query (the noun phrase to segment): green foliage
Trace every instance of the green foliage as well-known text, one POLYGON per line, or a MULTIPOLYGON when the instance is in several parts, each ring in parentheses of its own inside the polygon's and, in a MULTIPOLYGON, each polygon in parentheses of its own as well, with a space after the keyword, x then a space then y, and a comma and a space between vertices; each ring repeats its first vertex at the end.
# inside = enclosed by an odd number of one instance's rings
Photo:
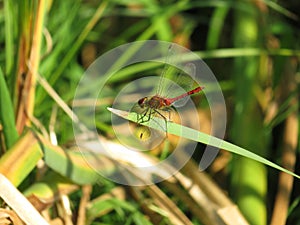
POLYGON ((0 69, 0 122, 3 126, 3 130, 5 141, 7 148, 10 148, 16 141, 18 137, 18 133, 17 132, 15 123, 13 106, 11 100, 6 84, 1 68, 0 69))
MULTIPOLYGON (((265 224, 272 215, 266 213, 272 211, 273 200, 276 196, 277 178, 274 174, 267 175, 268 169, 261 164, 264 164, 298 177, 280 166, 282 161, 281 155, 284 149, 284 126, 287 119, 295 114, 299 124, 299 68, 300 48, 299 17, 295 12, 300 11, 299 5, 289 1, 204 0, 200 1, 147 0, 79 1, 49 1, 43 10, 45 18, 41 50, 41 58, 35 60, 39 63, 38 75, 44 78, 58 97, 54 98, 50 90, 36 82, 34 115, 30 118, 31 126, 44 135, 38 141, 32 137, 26 141, 26 148, 20 144, 25 137, 19 138, 16 123, 19 109, 17 103, 23 88, 23 79, 30 70, 29 60, 34 36, 34 20, 37 16, 38 2, 30 0, 17 2, 3 0, 0 9, 0 146, 1 160, 0 171, 4 172, 8 162, 18 162, 8 174, 16 186, 26 179, 23 187, 30 193, 51 192, 57 191, 58 184, 62 183, 99 186, 95 182, 101 182, 104 192, 109 192, 112 184, 100 178, 98 174, 84 163, 81 153, 69 148, 68 143, 73 142, 72 120, 58 101, 65 102, 65 107, 71 107, 76 88, 85 70, 96 57, 115 47, 128 42, 153 39, 176 42, 190 48, 206 61, 215 73, 226 98, 228 113, 227 137, 233 144, 223 141, 222 148, 230 152, 252 159, 250 161, 235 155, 231 162, 226 163, 227 170, 213 176, 223 179, 222 186, 226 186, 230 183, 229 193, 252 224, 265 224), (42 155, 48 171, 35 167, 42 155), (55 147, 46 140, 51 132, 52 143, 56 145, 53 135, 57 138, 59 147, 55 147)), ((113 198, 106 200, 95 200, 98 196, 93 196, 87 208, 87 220, 91 224, 151 224, 143 213, 140 205, 132 200, 113 198), (106 210, 111 212, 103 216, 101 212, 105 214, 106 210)), ((110 113, 105 109, 112 105, 112 100, 126 83, 143 75, 159 72, 159 65, 151 63, 140 63, 117 72, 108 82, 105 88, 105 96, 97 101, 96 127, 99 132, 113 138, 113 132, 110 122, 110 113)), ((188 139, 207 144, 214 140, 220 142, 209 135, 170 123, 169 132, 188 139)), ((299 224, 299 192, 295 189, 292 196, 288 224, 299 224)), ((111 68, 120 64, 134 53, 137 49, 131 49, 121 58, 112 64, 111 68)), ((190 219, 196 224, 201 224, 191 212, 190 219)), ((26 99, 27 93, 23 93, 21 100, 25 102, 31 99, 26 99)), ((107 167, 105 171, 114 172, 114 167, 107 167)), ((285 135, 297 135, 299 141, 299 134, 289 133, 285 135)), ((80 121, 87 124, 92 121, 80 121)), ((299 174, 299 168, 294 173, 299 174)))

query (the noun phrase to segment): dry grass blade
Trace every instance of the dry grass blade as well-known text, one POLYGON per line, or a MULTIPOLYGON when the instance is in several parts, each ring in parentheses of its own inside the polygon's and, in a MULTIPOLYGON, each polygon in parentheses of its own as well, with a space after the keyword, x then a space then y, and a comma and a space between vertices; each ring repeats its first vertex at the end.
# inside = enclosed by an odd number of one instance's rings
MULTIPOLYGON (((190 210, 193 215, 199 219, 199 221, 203 222, 203 224, 208 225, 219 224, 218 219, 215 213, 217 206, 216 204, 212 203, 199 187, 195 185, 188 185, 191 187, 187 190, 182 188, 179 183, 164 182, 164 183, 167 187, 173 194, 175 196, 187 206, 190 210)), ((190 183, 190 181, 187 182, 187 178, 183 175, 179 173, 179 174, 176 175, 179 180, 185 180, 184 183, 190 183)))
MULTIPOLYGON (((283 166, 293 172, 295 168, 298 140, 299 135, 298 126, 299 123, 298 118, 298 113, 299 112, 295 111, 289 115, 286 120, 285 125, 283 141, 283 145, 282 162, 283 166)), ((278 191, 276 196, 274 209, 270 225, 282 225, 286 224, 286 222, 291 193, 293 189, 293 184, 294 178, 289 175, 284 173, 280 173, 279 180, 278 191)), ((282 86, 284 95, 286 95, 285 93, 292 93, 297 91, 297 81, 291 69, 292 67, 294 71, 296 71, 295 66, 295 64, 290 67, 291 71, 287 72, 286 78, 286 82, 282 86)), ((289 106, 292 107, 299 104, 297 96, 294 96, 289 106)), ((286 99, 286 96, 282 97, 286 99)))
POLYGON ((74 115, 72 111, 69 107, 61 98, 57 93, 51 86, 47 81, 47 80, 38 74, 37 75, 37 79, 39 83, 55 101, 61 108, 69 117, 71 119, 76 123, 78 123, 78 118, 74 115))
POLYGON ((206 215, 208 224, 237 224, 244 225, 248 224, 243 216, 238 209, 223 192, 204 172, 200 172, 198 167, 191 161, 189 161, 184 168, 184 173, 188 176, 184 176, 181 174, 176 175, 177 179, 181 184, 188 192, 191 197, 200 207, 201 212, 206 215))
POLYGON ((32 170, 36 165, 38 161, 42 158, 43 154, 40 148, 40 146, 37 140, 34 136, 32 132, 27 132, 24 136, 20 138, 16 144, 5 154, 0 158, 0 172, 8 178, 15 186, 19 185, 32 170))
POLYGON ((168 219, 174 224, 179 225, 181 224, 186 225, 193 224, 188 218, 168 196, 160 189, 155 185, 151 185, 146 188, 146 192, 148 192, 150 196, 154 199, 158 206, 159 206, 167 212, 168 212, 168 219))
POLYGON ((4 209, 0 208, 0 224, 2 225, 11 224, 11 221, 13 225, 22 225, 24 224, 16 214, 14 211, 8 209, 4 209))
MULTIPOLYGON (((236 206, 232 203, 218 186, 202 172, 200 172, 198 168, 193 162, 189 161, 184 169, 184 174, 178 173, 167 181, 162 183, 172 194, 176 198, 184 204, 190 211, 193 215, 206 225, 225 224, 236 224, 244 225, 248 223, 241 214, 236 206)), ((145 212, 155 224, 159 223, 165 217, 169 219, 172 224, 193 224, 182 210, 156 185, 152 184, 141 189, 140 187, 131 187, 134 198, 138 201, 145 212), (148 203, 145 200, 145 196, 151 197, 148 203)), ((109 146, 111 151, 109 156, 114 158, 115 162, 126 162, 137 167, 141 165, 151 165, 156 168, 151 174, 141 173, 136 169, 127 169, 128 180, 132 176, 141 181, 142 183, 147 184, 153 175, 162 176, 162 173, 169 172, 165 169, 169 167, 162 168, 155 166, 157 162, 151 157, 141 153, 128 151, 124 146, 104 140, 101 140, 109 146)), ((100 150, 96 145, 93 148, 100 150)), ((92 147, 90 142, 89 147, 92 147)))
POLYGON ((150 185, 141 189, 140 187, 131 187, 132 192, 134 193, 134 197, 141 203, 144 210, 148 215, 150 219, 154 224, 158 224, 163 218, 163 216, 167 218, 171 224, 180 225, 191 225, 193 224, 189 219, 167 195, 159 188, 155 185, 150 185), (141 191, 143 189, 150 198, 151 196, 151 200, 145 202, 145 194, 141 191), (155 210, 153 204, 157 207, 160 209, 155 210), (159 214, 155 213, 156 210, 159 214))
POLYGON ((0 196, 17 214, 26 224, 35 225, 48 225, 47 221, 46 221, 25 197, 20 193, 6 177, 1 174, 0 175, 0 185, 1 187, 0 192, 0 196))
MULTIPOLYGON (((198 171, 197 167, 193 166, 193 168, 200 176, 197 178, 202 180, 206 187, 202 190, 202 186, 199 186, 196 181, 180 173, 176 174, 176 178, 178 179, 178 183, 166 181, 162 183, 172 194, 178 201, 182 202, 199 221, 206 225, 246 225, 248 224, 240 212, 236 205, 233 204, 217 186, 205 174, 198 171), (217 195, 213 198, 210 198, 213 194, 217 195), (212 188, 210 191, 208 187, 212 188), (219 197, 221 199, 215 199, 219 197)), ((192 223, 177 205, 174 201, 169 198, 160 188, 154 185, 141 188, 131 187, 133 195, 140 203, 144 211, 150 218, 153 223, 156 224, 162 221, 164 217, 168 218, 171 224, 192 224, 192 223), (154 210, 152 202, 153 204, 160 208, 158 210, 154 210), (145 202, 145 195, 152 198, 145 202)))
POLYGON ((85 224, 86 216, 86 209, 88 202, 90 198, 90 195, 92 190, 92 186, 90 185, 86 185, 82 187, 83 196, 81 198, 78 213, 77 221, 77 225, 83 225, 85 224))
POLYGON ((62 217, 64 221, 64 225, 73 225, 73 221, 72 220, 73 214, 71 208, 71 202, 68 195, 61 195, 61 200, 58 205, 57 203, 58 214, 61 219, 62 217))
MULTIPOLYGON (((26 72, 25 78, 23 72, 19 73, 18 77, 19 83, 19 90, 17 90, 19 93, 17 118, 16 123, 18 132, 21 133, 25 125, 25 124, 30 125, 30 119, 33 114, 35 98, 36 78, 40 62, 40 51, 42 40, 42 34, 44 18, 44 15, 46 7, 46 1, 42 0, 38 2, 36 14, 32 24, 25 24, 29 27, 33 26, 33 36, 29 35, 24 35, 22 36, 28 38, 28 40, 20 40, 24 41, 24 45, 29 45, 27 44, 31 42, 29 59, 26 58, 24 52, 20 52, 20 58, 23 58, 26 65, 23 65, 24 67, 28 66, 29 68, 26 72)), ((25 48, 29 48, 29 46, 21 46, 25 48)))

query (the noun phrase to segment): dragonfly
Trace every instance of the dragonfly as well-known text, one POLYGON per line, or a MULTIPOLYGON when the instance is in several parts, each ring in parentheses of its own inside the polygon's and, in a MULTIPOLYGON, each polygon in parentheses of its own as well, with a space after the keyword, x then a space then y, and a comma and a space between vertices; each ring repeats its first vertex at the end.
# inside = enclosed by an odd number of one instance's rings
MULTIPOLYGON (((198 86, 192 89, 193 80, 189 75, 195 72, 195 65, 191 63, 187 63, 184 67, 184 71, 180 71, 176 78, 176 82, 166 82, 168 80, 167 75, 171 73, 174 69, 172 66, 171 57, 174 61, 175 56, 174 55, 173 46, 169 45, 168 53, 165 64, 158 83, 155 94, 151 96, 147 96, 139 99, 137 102, 139 109, 137 120, 137 124, 142 124, 151 120, 154 116, 162 118, 165 122, 165 131, 167 137, 167 121, 170 121, 170 114, 175 106, 182 106, 188 100, 185 100, 188 96, 196 94, 202 91, 205 87, 198 86), (189 88, 191 89, 173 97, 168 97, 172 94, 176 93, 176 89, 178 89, 178 86, 181 87, 189 88), (166 111, 169 114, 168 117, 165 114, 166 111), (188 75, 185 73, 190 73, 188 75), (178 85, 173 85, 175 83, 178 85), (189 79, 185 78, 189 77, 189 79)), ((143 131, 140 135, 140 139, 144 138, 143 137, 143 131)))

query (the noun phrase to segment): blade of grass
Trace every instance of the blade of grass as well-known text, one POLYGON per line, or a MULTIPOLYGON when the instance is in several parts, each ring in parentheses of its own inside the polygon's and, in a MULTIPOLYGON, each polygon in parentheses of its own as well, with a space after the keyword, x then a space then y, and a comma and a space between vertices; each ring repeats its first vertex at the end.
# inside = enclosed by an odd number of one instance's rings
POLYGON ((1 174, 0 175, 0 184, 1 188, 0 192, 0 196, 18 215, 25 223, 25 224, 40 225, 49 225, 47 222, 39 213, 28 200, 6 177, 1 174))
POLYGON ((151 22, 151 26, 155 27, 156 33, 157 36, 159 40, 165 40, 170 41, 172 37, 172 30, 170 24, 168 20, 170 18, 167 13, 170 8, 175 8, 174 7, 175 3, 173 6, 169 5, 168 4, 167 8, 161 4, 159 4, 155 1, 149 0, 151 1, 146 1, 144 2, 145 6, 145 9, 150 11, 154 13, 150 16, 151 22))
MULTIPOLYGON (((266 50, 258 48, 232 48, 228 49, 218 49, 214 50, 202 51, 195 52, 199 57, 203 59, 218 58, 233 58, 240 57, 255 56, 259 56, 265 54, 272 56, 293 56, 300 57, 300 51, 295 50, 291 49, 282 49, 266 50)), ((122 79, 127 79, 131 76, 141 72, 159 67, 160 65, 147 62, 139 63, 123 69, 117 72, 116 75, 110 78, 110 82, 119 81, 122 79)), ((195 60, 195 55, 191 54, 187 54, 180 57, 185 60, 190 61, 195 60)), ((162 61, 164 59, 156 59, 162 61)))
POLYGON ((3 73, 2 72, 1 67, 0 70, 0 121, 2 124, 6 147, 9 148, 15 143, 18 138, 18 134, 16 128, 14 113, 12 102, 10 98, 9 92, 7 88, 3 73))
POLYGON ((27 113, 26 120, 28 120, 28 124, 30 124, 30 120, 27 119, 33 117, 35 98, 36 83, 37 75, 40 63, 40 53, 42 41, 42 37, 45 12, 46 12, 46 5, 47 7, 46 1, 42 0, 40 0, 37 6, 36 18, 35 19, 34 26, 31 49, 28 68, 29 66, 29 73, 26 75, 30 77, 31 78, 26 78, 30 81, 24 85, 28 85, 28 93, 27 104, 25 108, 27 113))
MULTIPOLYGON (((232 77, 236 84, 234 91, 234 105, 233 116, 230 135, 232 141, 239 145, 248 147, 253 149, 253 153, 260 154, 264 156, 268 155, 268 144, 270 141, 270 136, 265 134, 265 128, 263 122, 263 116, 259 108, 259 103, 253 93, 256 87, 263 86, 262 81, 266 79, 263 77, 265 68, 263 62, 267 55, 262 54, 258 57, 251 56, 240 58, 235 58, 233 62, 233 70, 232 77)), ((238 206, 249 222, 254 225, 266 224, 267 218, 267 210, 265 201, 267 193, 267 170, 263 164, 246 159, 233 156, 231 163, 231 178, 230 185, 232 198, 236 201, 238 206)), ((258 10, 256 5, 250 2, 246 3, 241 0, 239 2, 249 5, 247 11, 241 10, 235 10, 233 14, 234 18, 233 29, 233 41, 234 47, 240 48, 249 47, 254 47, 258 48, 263 45, 263 38, 262 33, 258 31, 264 28, 264 24, 257 22, 261 16, 264 16, 262 12, 258 10)), ((259 97, 264 98, 264 96, 259 97)))
MULTIPOLYGON (((199 131, 171 122, 167 122, 168 133, 176 135, 187 139, 205 144, 226 150, 233 153, 237 154, 256 161, 274 168, 280 171, 284 172, 293 176, 300 179, 300 176, 272 162, 250 151, 238 146, 231 143, 215 137, 199 131)), ((130 113, 125 111, 117 110, 119 109, 108 108, 108 110, 116 115, 121 117, 127 120, 137 123, 137 117, 136 113, 132 112, 130 113)), ((164 131, 160 124, 164 124, 166 122, 162 119, 158 118, 152 118, 158 121, 154 123, 146 122, 142 125, 158 130, 165 132, 164 131)))
POLYGON ((13 28, 14 24, 13 20, 14 14, 14 9, 13 2, 9 0, 5 0, 4 3, 4 12, 5 20, 4 18, 5 24, 5 58, 6 62, 5 73, 7 76, 11 75, 13 68, 14 56, 15 58, 14 51, 14 39, 13 28))
POLYGON ((106 9, 108 5, 108 1, 104 1, 98 6, 97 10, 80 35, 73 45, 73 47, 69 50, 67 54, 54 72, 51 76, 49 82, 52 84, 57 80, 70 61, 75 55, 78 50, 90 32, 97 23, 102 18, 103 14, 106 9))
POLYGON ((45 203, 47 206, 47 203, 52 202, 57 198, 63 193, 65 194, 73 192, 73 191, 78 189, 79 187, 78 185, 73 183, 72 181, 61 175, 52 171, 48 171, 46 176, 42 177, 38 182, 36 182, 26 189, 23 193, 26 197, 34 196, 46 200, 45 203))
MULTIPOLYGON (((27 17, 22 20, 22 27, 23 25, 22 33, 20 39, 20 46, 19 57, 20 59, 16 85, 17 106, 16 121, 16 126, 19 133, 22 133, 25 125, 30 125, 31 121, 30 120, 33 116, 34 105, 35 101, 36 75, 40 62, 40 52, 42 41, 42 33, 44 20, 44 16, 46 11, 46 4, 44 0, 41 0, 35 3, 28 1, 33 4, 28 4, 28 7, 24 8, 24 13, 27 17)), ((27 1, 26 0, 24 4, 26 5, 27 1)))
POLYGON ((296 21, 300 20, 299 19, 299 16, 296 14, 283 7, 277 3, 275 2, 277 1, 268 0, 263 1, 271 8, 275 11, 276 11, 281 14, 287 17, 296 21))
POLYGON ((214 49, 218 47, 219 40, 222 36, 221 34, 223 26, 224 26, 225 18, 227 15, 229 11, 229 7, 227 6, 223 6, 225 7, 219 7, 215 9, 211 20, 210 22, 207 40, 206 47, 207 45, 207 49, 214 49))
MULTIPOLYGON (((162 13, 159 11, 158 13, 157 11, 157 16, 153 19, 153 23, 149 26, 149 28, 144 31, 136 40, 137 41, 141 41, 150 39, 153 34, 155 34, 155 32, 164 33, 162 36, 165 37, 162 39, 169 39, 170 34, 171 33, 167 34, 169 32, 161 32, 161 27, 166 27, 168 23, 166 21, 174 15, 180 10, 182 6, 182 2, 180 2, 168 8, 162 13), (160 25, 164 24, 164 26, 160 25)), ((114 71, 116 67, 117 68, 118 68, 126 62, 132 56, 136 53, 141 46, 137 45, 132 45, 132 46, 128 48, 126 52, 116 61, 114 63, 110 68, 110 71, 114 71)))
MULTIPOLYGON (((52 144, 40 135, 35 134, 31 131, 27 131, 5 155, 0 158, 0 173, 4 174, 15 186, 18 186, 28 175, 36 165, 38 161, 43 157, 44 161, 51 169, 75 182, 73 183, 82 184, 93 184, 101 179, 100 175, 88 164, 89 157, 95 158, 105 157, 102 155, 96 155, 89 152, 69 151, 64 151, 61 147, 52 145, 52 144)), ((114 170, 114 164, 107 161, 107 163, 100 165, 101 169, 109 172, 114 170)))
MULTIPOLYGON (((44 65, 42 65, 41 64, 42 70, 46 73, 43 73, 43 75, 47 73, 47 74, 48 80, 51 85, 55 83, 60 77, 69 64, 72 60, 76 54, 86 38, 91 31, 96 25, 103 16, 103 15, 109 4, 108 1, 103 1, 96 10, 96 11, 93 16, 88 22, 83 29, 76 40, 75 40, 73 44, 72 42, 70 48, 67 50, 64 45, 60 45, 62 49, 58 49, 54 50, 56 52, 51 55, 50 54, 51 59, 49 63, 48 67, 45 65, 48 69, 48 71, 44 69, 44 65), (67 51, 66 55, 62 58, 58 66, 57 65, 57 61, 60 60, 58 55, 64 53, 64 51, 67 51), (54 71, 52 73, 48 73, 48 72, 50 69, 54 71)), ((44 99, 45 97, 45 93, 40 90, 38 90, 37 95, 37 103, 41 103, 44 99)), ((72 22, 74 21, 69 21, 72 22)))
POLYGON ((31 172, 43 155, 38 142, 31 132, 29 132, 21 138, 16 143, 13 147, 8 150, 0 159, 0 172, 4 175, 17 187, 28 175, 31 172))
MULTIPOLYGON (((74 182, 78 184, 92 184, 100 180, 100 176, 88 163, 87 157, 102 157, 100 156, 95 156, 88 152, 70 151, 66 151, 60 147, 52 145, 51 143, 41 136, 39 135, 40 142, 44 155, 44 159, 46 164, 52 169, 58 173, 68 178, 74 182)), ((104 170, 113 170, 113 165, 101 165, 104 170)))

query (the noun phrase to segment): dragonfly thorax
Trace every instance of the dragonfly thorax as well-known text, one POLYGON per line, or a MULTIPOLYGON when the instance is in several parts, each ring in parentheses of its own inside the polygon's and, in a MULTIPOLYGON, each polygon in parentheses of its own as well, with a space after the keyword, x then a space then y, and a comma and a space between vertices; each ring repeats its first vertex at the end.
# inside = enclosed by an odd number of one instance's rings
POLYGON ((155 109, 158 109, 166 107, 167 105, 164 98, 163 98, 159 96, 156 95, 151 97, 147 97, 141 98, 138 102, 139 106, 142 108, 147 107, 155 109))

